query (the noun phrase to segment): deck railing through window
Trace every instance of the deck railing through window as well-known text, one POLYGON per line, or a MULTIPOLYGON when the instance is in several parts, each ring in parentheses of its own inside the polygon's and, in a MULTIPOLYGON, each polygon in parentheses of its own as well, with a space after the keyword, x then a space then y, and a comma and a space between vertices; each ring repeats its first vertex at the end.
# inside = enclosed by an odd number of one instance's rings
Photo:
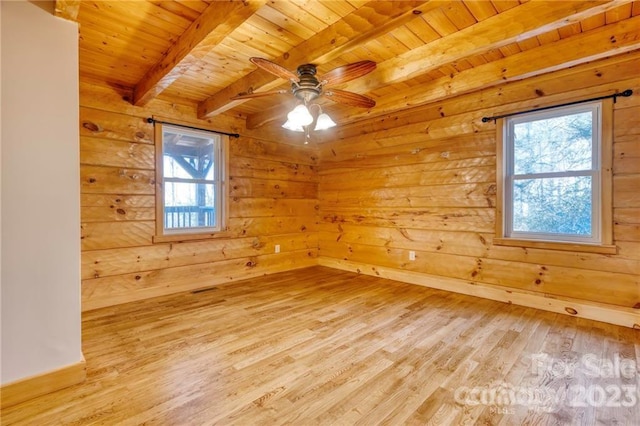
POLYGON ((166 206, 164 210, 165 212, 164 222, 166 230, 167 229, 197 227, 210 227, 215 226, 215 221, 214 208, 210 207, 188 206, 166 206))

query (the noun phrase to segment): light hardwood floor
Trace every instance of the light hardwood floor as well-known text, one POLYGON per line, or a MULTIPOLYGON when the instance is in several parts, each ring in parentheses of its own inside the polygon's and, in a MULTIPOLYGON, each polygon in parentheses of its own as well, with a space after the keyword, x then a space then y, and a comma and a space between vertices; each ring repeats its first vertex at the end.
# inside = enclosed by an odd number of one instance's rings
POLYGON ((215 287, 203 292, 184 293, 87 312, 83 318, 83 347, 89 376, 85 383, 4 410, 1 424, 129 425, 272 424, 437 424, 607 424, 631 425, 640 423, 637 364, 640 356, 640 331, 326 268, 314 267, 215 287))

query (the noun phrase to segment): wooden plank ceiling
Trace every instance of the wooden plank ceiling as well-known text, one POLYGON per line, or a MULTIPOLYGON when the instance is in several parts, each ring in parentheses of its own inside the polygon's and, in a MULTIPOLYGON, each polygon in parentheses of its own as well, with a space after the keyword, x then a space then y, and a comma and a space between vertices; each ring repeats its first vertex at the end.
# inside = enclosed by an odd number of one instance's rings
POLYGON ((364 118, 386 114, 412 106, 426 104, 457 95, 602 58, 640 49, 640 0, 584 1, 489 0, 435 1, 293 0, 197 1, 175 0, 101 1, 57 1, 56 14, 69 19, 76 18, 80 25, 80 79, 127 87, 133 91, 132 103, 142 106, 156 98, 176 103, 197 104, 200 118, 228 112, 246 118, 248 128, 280 124, 285 114, 296 103, 291 93, 235 102, 229 98, 239 93, 289 88, 289 83, 258 68, 248 60, 253 56, 266 58, 291 70, 304 63, 316 63, 320 75, 336 67, 361 60, 374 60, 378 69, 365 76, 335 87, 366 95, 376 100, 377 105, 370 110, 337 104, 321 97, 318 101, 340 125, 364 118))

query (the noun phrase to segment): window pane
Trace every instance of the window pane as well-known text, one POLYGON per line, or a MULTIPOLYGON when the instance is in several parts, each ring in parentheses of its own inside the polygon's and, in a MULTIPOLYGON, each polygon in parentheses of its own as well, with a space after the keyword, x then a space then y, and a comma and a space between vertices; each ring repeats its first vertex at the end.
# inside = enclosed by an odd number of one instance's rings
POLYGON ((165 208, 164 206, 165 216, 164 221, 166 229, 198 227, 215 227, 215 189, 213 184, 180 183, 172 182, 165 182, 165 208))
POLYGON ((566 234, 572 234, 580 236, 590 236, 592 227, 591 220, 591 190, 592 184, 590 176, 532 179, 515 180, 513 195, 513 231, 520 232, 566 234))
POLYGON ((580 113, 514 124, 514 171, 515 175, 537 173, 588 170, 592 169, 592 112, 580 113))
POLYGON ((165 177, 173 177, 187 179, 194 179, 174 158, 169 155, 164 155, 164 161, 163 168, 165 177))
POLYGON ((173 177, 191 179, 213 179, 213 167, 215 147, 218 139, 204 137, 200 137, 184 134, 171 130, 163 131, 164 167, 164 177, 173 177))

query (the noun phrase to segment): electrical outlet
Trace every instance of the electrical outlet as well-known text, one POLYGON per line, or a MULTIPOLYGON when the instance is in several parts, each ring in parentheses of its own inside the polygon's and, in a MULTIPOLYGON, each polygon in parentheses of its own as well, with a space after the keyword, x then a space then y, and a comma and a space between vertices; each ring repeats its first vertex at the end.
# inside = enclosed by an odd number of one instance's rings
POLYGON ((415 261, 416 257, 415 251, 409 251, 409 260, 411 261, 415 261))
POLYGON ((280 246, 281 245, 277 244, 275 246, 275 253, 280 253, 280 246))

